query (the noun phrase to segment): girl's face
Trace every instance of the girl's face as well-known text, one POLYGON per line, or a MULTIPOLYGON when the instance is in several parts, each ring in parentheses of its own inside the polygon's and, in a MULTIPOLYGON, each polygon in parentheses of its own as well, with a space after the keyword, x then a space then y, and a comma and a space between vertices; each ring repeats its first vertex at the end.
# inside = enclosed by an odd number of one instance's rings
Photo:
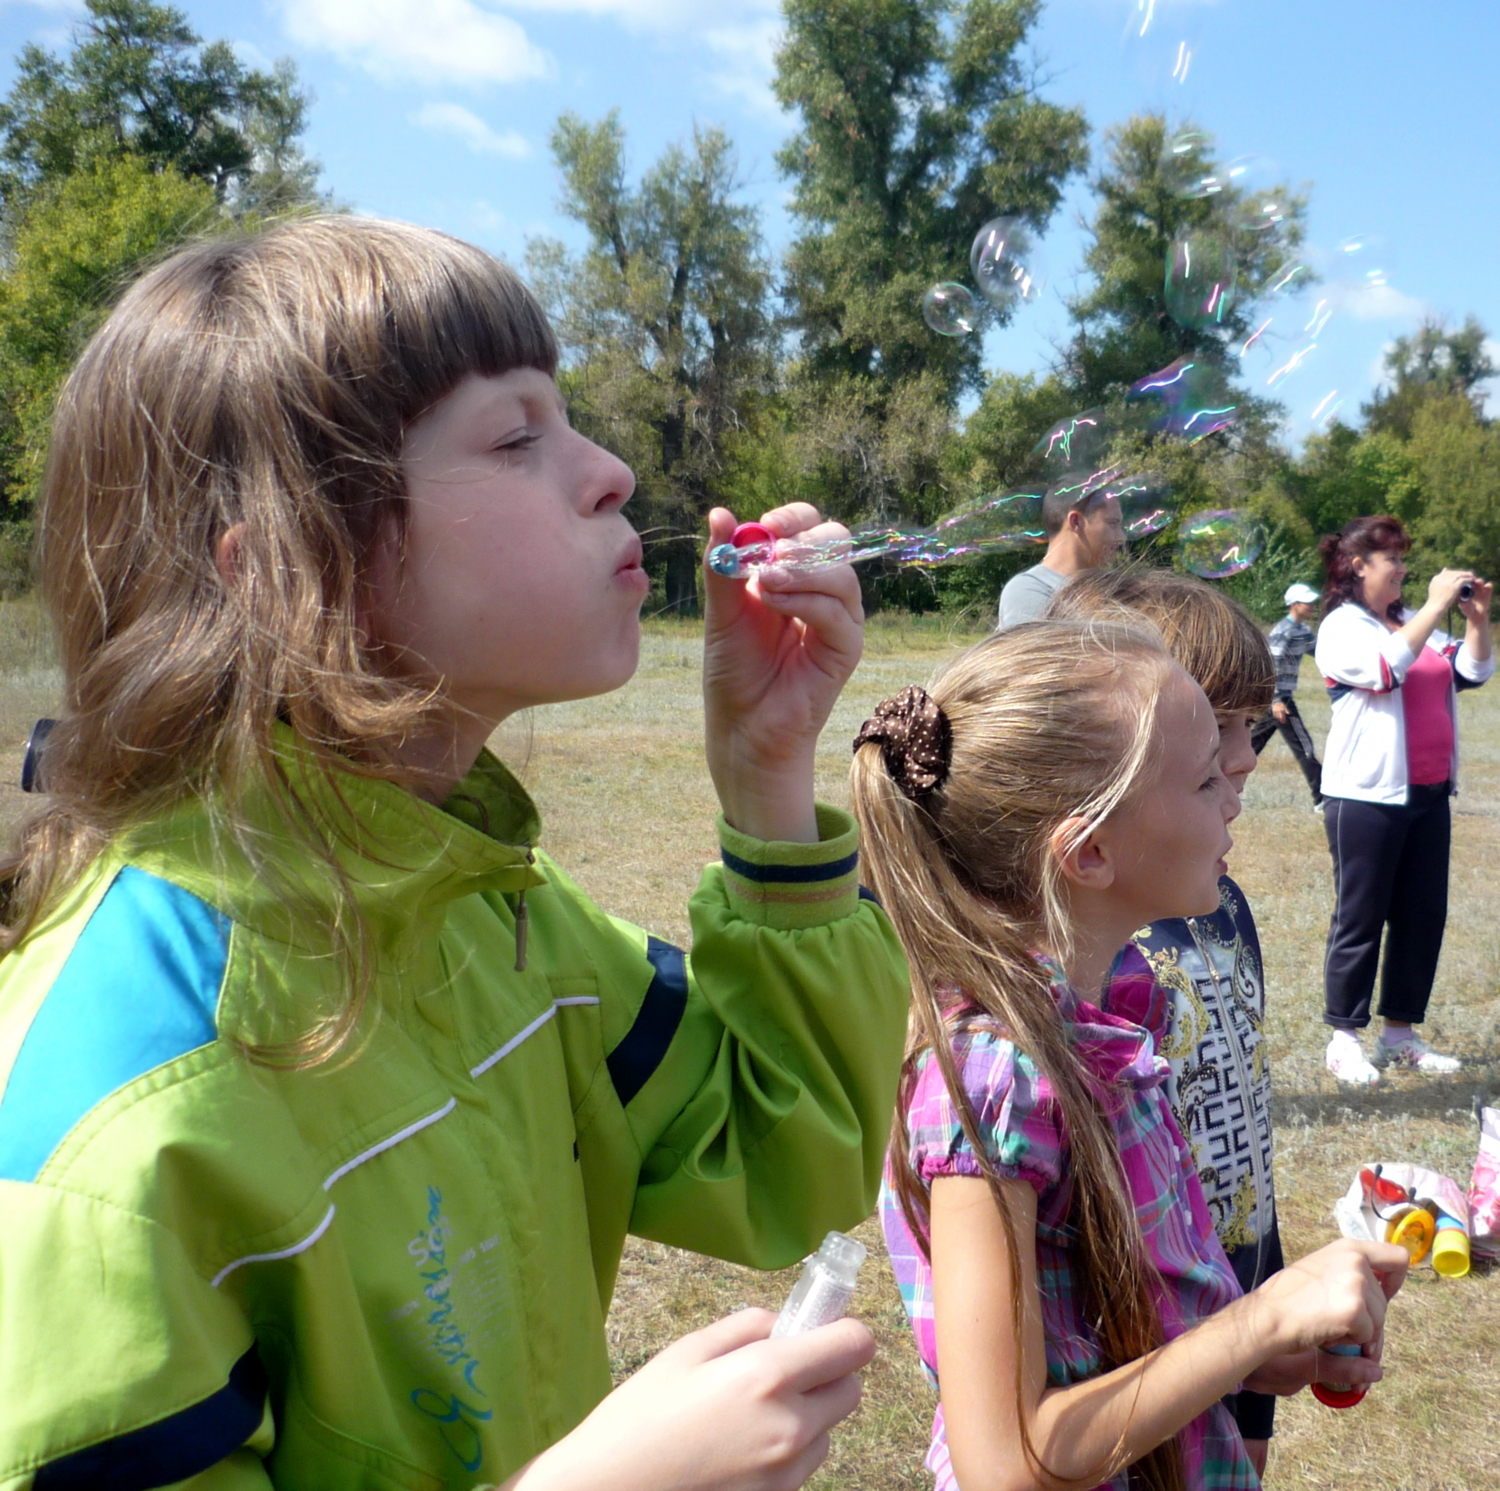
POLYGON ((1233 843, 1227 826, 1240 812, 1239 795, 1223 770, 1219 725, 1203 691, 1182 669, 1174 666, 1160 697, 1154 750, 1157 775, 1095 833, 1114 866, 1110 897, 1135 926, 1165 918, 1211 914, 1220 904, 1218 883, 1233 843))
POLYGON ((1383 616, 1391 604, 1400 599, 1407 568, 1403 556, 1378 550, 1367 557, 1355 557, 1352 562, 1352 568, 1359 580, 1364 606, 1378 616, 1383 616))
POLYGON ((460 710, 494 723, 531 705, 592 696, 618 687, 632 676, 639 656, 639 608, 650 586, 641 564, 641 542, 621 512, 635 485, 628 467, 571 428, 556 384, 546 373, 525 367, 494 377, 469 376, 407 429, 401 456, 409 502, 404 555, 393 540, 383 544, 371 564, 367 621, 373 640, 388 646, 404 674, 445 679, 449 696, 460 710))
POLYGON ((1248 777, 1259 762, 1251 742, 1253 716, 1251 712, 1240 711, 1232 713, 1219 712, 1215 716, 1219 732, 1219 766, 1237 796, 1242 796, 1248 777))

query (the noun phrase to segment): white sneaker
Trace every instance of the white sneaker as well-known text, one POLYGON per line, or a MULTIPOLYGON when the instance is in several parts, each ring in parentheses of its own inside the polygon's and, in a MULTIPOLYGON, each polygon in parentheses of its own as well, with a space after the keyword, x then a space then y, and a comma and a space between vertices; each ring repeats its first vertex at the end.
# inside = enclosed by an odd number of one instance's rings
POLYGON ((1383 1033, 1376 1043, 1374 1061, 1376 1067, 1381 1068, 1390 1065, 1406 1066, 1427 1074, 1451 1074, 1459 1071, 1463 1064, 1458 1058, 1438 1053, 1412 1031, 1407 1031, 1397 1042, 1388 1042, 1383 1033))
POLYGON ((1327 1048, 1326 1061, 1329 1070, 1341 1081, 1357 1085, 1371 1086, 1380 1082, 1380 1074, 1365 1056, 1354 1031, 1335 1030, 1327 1048))

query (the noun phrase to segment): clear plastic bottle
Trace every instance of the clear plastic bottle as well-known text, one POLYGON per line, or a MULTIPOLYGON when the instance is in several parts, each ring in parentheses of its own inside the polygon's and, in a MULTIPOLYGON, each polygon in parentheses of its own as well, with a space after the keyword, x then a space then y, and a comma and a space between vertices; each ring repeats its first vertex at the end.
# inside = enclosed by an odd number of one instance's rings
POLYGON ((866 1248, 856 1240, 838 1231, 829 1231, 817 1254, 808 1260, 771 1333, 773 1337, 795 1335, 843 1318, 857 1282, 858 1271, 867 1254, 866 1248))

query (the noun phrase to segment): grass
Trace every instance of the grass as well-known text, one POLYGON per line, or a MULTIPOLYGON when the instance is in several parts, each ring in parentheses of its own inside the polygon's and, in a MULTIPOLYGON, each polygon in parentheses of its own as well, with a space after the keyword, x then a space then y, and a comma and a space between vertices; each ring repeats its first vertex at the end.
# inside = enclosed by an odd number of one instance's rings
MULTIPOLYGON (((1274 739, 1249 784, 1232 867, 1255 908, 1264 950, 1277 1134, 1277 1188, 1287 1254, 1297 1257, 1337 1235, 1329 1210, 1360 1162, 1384 1158, 1428 1162, 1466 1184, 1476 1147, 1470 1100, 1500 1078, 1500 937, 1490 880, 1500 845, 1500 685, 1462 696, 1463 795, 1456 800, 1451 916, 1427 1034, 1467 1060, 1458 1078, 1398 1076, 1373 1094, 1338 1088, 1323 1067, 1319 973, 1331 896, 1327 846, 1294 761, 1274 739)), ((606 699, 545 709, 504 729, 494 743, 524 777, 541 802, 548 847, 604 906, 676 942, 687 939, 686 902, 704 865, 716 857, 713 795, 702 763, 698 633, 694 625, 662 620, 647 626, 641 670, 629 687, 606 699)), ((1446 1282, 1419 1270, 1392 1309, 1387 1357, 1389 1376, 1358 1409, 1336 1414, 1304 1395, 1281 1406, 1267 1483, 1290 1491, 1332 1491, 1356 1481, 1366 1491, 1464 1491, 1500 1484, 1500 1271, 1446 1282)), ((885 1491, 931 1485, 923 1466, 932 1409, 875 1223, 858 1230, 873 1254, 854 1308, 881 1342, 859 1413, 836 1434, 831 1458, 812 1484, 820 1491, 885 1491)), ((668 1341, 743 1304, 780 1305, 795 1272, 766 1275, 648 1243, 630 1243, 608 1327, 616 1373, 625 1375, 668 1341)), ((926 680, 953 649, 980 635, 944 619, 881 616, 870 625, 866 656, 824 736, 818 758, 819 794, 842 803, 850 740, 875 703, 907 683, 926 680)), ((57 682, 34 608, 13 602, 0 608, 0 820, 10 822, 22 801, 13 788, 26 729, 54 703, 57 682)), ((1309 668, 1298 698, 1317 740, 1326 734, 1327 704, 1309 668)))

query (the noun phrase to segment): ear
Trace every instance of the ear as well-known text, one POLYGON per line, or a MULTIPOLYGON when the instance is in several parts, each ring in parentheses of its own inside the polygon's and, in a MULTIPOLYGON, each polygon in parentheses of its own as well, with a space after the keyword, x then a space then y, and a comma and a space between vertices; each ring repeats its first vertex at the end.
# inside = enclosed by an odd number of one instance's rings
POLYGON ((227 589, 233 589, 238 585, 241 572, 240 550, 247 525, 243 521, 230 526, 221 537, 215 549, 215 565, 221 580, 227 589))
POLYGON ((1054 830, 1049 842, 1049 849, 1056 858, 1065 879, 1079 888, 1095 892, 1109 890, 1115 877, 1115 866, 1106 837, 1101 829, 1095 829, 1078 843, 1077 836, 1087 825, 1085 819, 1074 817, 1066 820, 1054 830))

